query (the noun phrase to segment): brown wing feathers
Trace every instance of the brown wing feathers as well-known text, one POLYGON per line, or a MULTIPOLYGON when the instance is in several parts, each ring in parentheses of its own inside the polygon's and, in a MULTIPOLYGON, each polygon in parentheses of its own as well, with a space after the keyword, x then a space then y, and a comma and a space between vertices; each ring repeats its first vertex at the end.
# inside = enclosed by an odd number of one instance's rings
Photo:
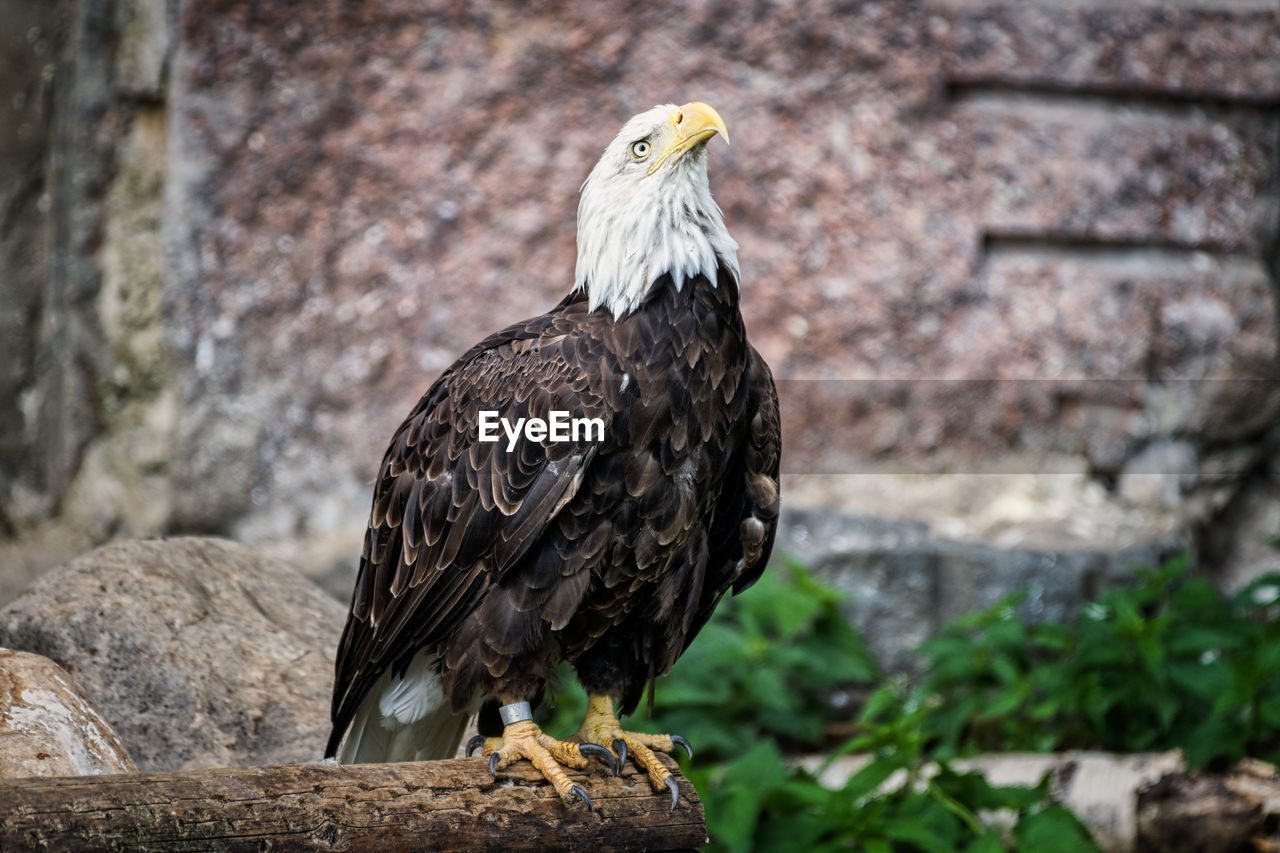
POLYGON ((676 291, 669 280, 656 283, 644 308, 615 322, 606 312, 587 313, 581 296, 570 296, 550 313, 492 336, 463 356, 430 390, 394 438, 382 465, 353 604, 338 659, 332 750, 364 694, 386 667, 404 667, 419 648, 430 647, 443 654, 443 685, 456 711, 466 705, 475 690, 500 684, 535 696, 556 661, 571 659, 587 689, 620 691, 625 709, 634 708, 646 679, 670 668, 731 585, 739 592, 760 575, 772 544, 778 509, 777 402, 769 370, 747 343, 731 279, 717 287, 700 277, 676 291), (477 444, 480 409, 495 409, 511 420, 559 410, 606 420, 604 442, 556 443, 477 444))
MULTIPOLYGON (((607 416, 600 399, 565 381, 583 371, 565 359, 579 353, 564 346, 566 335, 536 347, 520 346, 543 329, 545 317, 491 337, 468 353, 430 389, 397 432, 382 463, 350 616, 340 646, 333 711, 336 732, 341 733, 366 691, 388 665, 404 665, 419 647, 441 643, 474 609, 484 590, 521 557, 581 481, 581 471, 595 454, 595 445, 552 444, 548 454, 538 443, 524 442, 512 453, 505 452, 505 434, 499 443, 477 442, 479 411, 492 408, 511 420, 561 409, 577 416, 607 416)), ((572 596, 572 587, 561 595, 560 610, 572 596)), ((518 632, 522 626, 512 623, 507 632, 518 632)))

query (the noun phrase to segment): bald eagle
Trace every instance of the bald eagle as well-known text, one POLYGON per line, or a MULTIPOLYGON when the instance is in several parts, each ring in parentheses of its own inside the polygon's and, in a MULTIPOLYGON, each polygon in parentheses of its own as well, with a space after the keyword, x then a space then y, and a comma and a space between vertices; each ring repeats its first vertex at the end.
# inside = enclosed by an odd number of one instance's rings
POLYGON ((678 736, 624 732, 616 715, 634 712, 646 684, 670 669, 729 589, 739 593, 760 577, 773 544, 779 508, 779 415, 771 370, 748 342, 739 308, 737 247, 709 190, 705 143, 728 132, 719 114, 705 103, 658 106, 631 119, 607 148, 580 190, 576 286, 553 310, 495 333, 466 352, 432 385, 394 435, 381 464, 350 611, 338 648, 328 755, 348 764, 452 757, 470 715, 480 712, 481 745, 493 772, 523 758, 532 762, 566 801, 591 799, 562 769, 584 768, 592 755, 617 768, 629 758, 676 804, 676 781, 653 753, 689 744, 678 736), (571 743, 550 738, 530 718, 558 662, 568 660, 589 696, 587 717, 571 743), (603 425, 601 430, 554 430, 557 419, 603 425))

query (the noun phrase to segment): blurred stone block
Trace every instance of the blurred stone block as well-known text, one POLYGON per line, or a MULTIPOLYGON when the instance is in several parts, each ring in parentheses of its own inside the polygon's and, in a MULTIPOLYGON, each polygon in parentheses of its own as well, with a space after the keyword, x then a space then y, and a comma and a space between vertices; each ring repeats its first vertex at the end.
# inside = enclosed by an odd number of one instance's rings
POLYGON ((1150 540, 1112 549, 1078 544, 1067 548, 995 547, 938 536, 921 522, 844 515, 823 509, 785 508, 775 550, 794 559, 846 595, 842 610, 864 637, 880 664, 892 672, 915 669, 914 648, 956 617, 991 606, 1017 591, 1027 593, 1018 608, 1019 615, 1033 622, 1069 619, 1078 608, 1106 587, 1128 580, 1137 566, 1154 566, 1186 545, 1176 537, 1155 535, 1150 540))

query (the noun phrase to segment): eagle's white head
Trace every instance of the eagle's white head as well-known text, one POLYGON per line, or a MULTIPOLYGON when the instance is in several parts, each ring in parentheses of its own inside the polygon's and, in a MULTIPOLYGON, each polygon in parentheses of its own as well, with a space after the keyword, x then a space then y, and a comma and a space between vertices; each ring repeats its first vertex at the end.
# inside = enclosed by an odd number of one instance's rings
POLYGON ((718 133, 728 142, 727 128, 718 113, 706 103, 692 102, 681 106, 659 105, 630 119, 609 146, 582 186, 578 215, 576 287, 587 291, 590 311, 605 305, 616 318, 638 307, 652 282, 669 272, 678 290, 688 279, 702 273, 715 284, 718 263, 738 278, 737 245, 725 227, 721 210, 711 196, 708 183, 705 144, 718 133))

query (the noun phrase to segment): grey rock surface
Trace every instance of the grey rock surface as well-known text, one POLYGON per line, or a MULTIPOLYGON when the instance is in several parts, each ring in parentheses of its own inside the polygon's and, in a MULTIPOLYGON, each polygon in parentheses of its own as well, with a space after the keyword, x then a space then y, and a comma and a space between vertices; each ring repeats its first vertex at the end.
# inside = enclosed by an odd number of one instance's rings
MULTIPOLYGON (((1280 153, 1273 108, 1280 95, 1280 12, 1270 3, 1193 0, 1178 3, 840 2, 761 6, 720 0, 626 5, 603 15, 595 3, 465 5, 434 0, 365 0, 310 8, 305 20, 284 0, 78 0, 46 5, 0 1, 7 22, 0 84, 0 202, 0 502, 0 535, 74 541, 74 551, 114 537, 185 531, 224 534, 289 556, 312 577, 352 571, 376 465, 391 431, 442 368, 487 332, 553 305, 572 281, 577 187, 620 121, 652 103, 703 98, 725 115, 735 144, 711 156, 712 187, 742 248, 744 315, 752 338, 780 378, 786 477, 825 477, 835 506, 864 486, 853 475, 1022 473, 1020 459, 1071 456, 1094 489, 1056 490, 1050 507, 1022 489, 1018 512, 1088 529, 1097 547, 1121 550, 1165 527, 1184 534, 1261 515, 1230 511, 1265 459, 1258 445, 1280 415, 1276 296, 1280 153), (1146 514, 1107 539, 1108 517, 1146 514)), ((981 505, 981 520, 921 499, 908 508, 890 488, 876 515, 938 517, 972 528, 1028 527, 981 505)))
POLYGON ((1260 9, 1167 10, 1160 6, 1011 9, 1002 3, 815 3, 767 12, 720 0, 595 14, 595 6, 468 8, 411 2, 359 3, 342 13, 316 10, 303 28, 286 4, 201 0, 184 5, 173 74, 173 242, 179 258, 170 306, 179 365, 174 478, 177 523, 224 525, 255 541, 364 516, 366 483, 387 436, 440 369, 495 327, 547 309, 571 284, 577 188, 617 123, 647 104, 698 98, 713 102, 730 123, 734 144, 711 157, 712 186, 743 252, 743 307, 749 333, 780 379, 786 474, 949 465, 971 472, 1017 448, 1083 454, 1099 475, 1114 476, 1151 442, 1173 435, 1199 445, 1251 440, 1280 409, 1280 394, 1230 395, 1231 382, 1276 380, 1276 310, 1261 254, 1276 226, 1277 137, 1259 99, 1280 96, 1280 76, 1269 59, 1280 16, 1260 9), (1152 386, 1176 389, 1176 418, 1170 408, 1152 386), (1185 102, 1193 95, 1220 105, 1207 110, 1185 102))
POLYGON ((1187 546, 1187 542, 1170 535, 1117 550, 1078 546, 1052 549, 1002 548, 947 538, 916 521, 850 516, 828 510, 785 508, 775 550, 793 558, 848 596, 841 608, 861 632, 881 665, 892 671, 911 670, 914 664, 912 649, 958 616, 993 605, 1012 593, 1026 591, 1019 613, 1031 621, 1063 620, 1102 589, 1129 579, 1137 566, 1153 566, 1187 546))
POLYGON ((0 648, 0 778, 113 774, 136 771, 135 767, 122 743, 95 705, 62 667, 40 655, 0 648))
POLYGON ((43 654, 66 668, 100 709, 143 771, 311 761, 319 759, 328 730, 328 709, 334 651, 345 615, 343 608, 286 564, 261 557, 238 543, 208 538, 181 538, 165 540, 125 540, 94 550, 43 576, 26 593, 0 611, 0 646, 43 654))
POLYGON ((0 225, 0 365, 0 494, 8 507, 0 516, 21 514, 14 490, 21 473, 31 477, 31 469, 38 465, 29 452, 35 436, 24 427, 34 413, 22 411, 22 392, 36 384, 35 362, 41 330, 37 321, 50 277, 51 222, 39 203, 48 190, 49 174, 46 164, 51 133, 50 109, 56 56, 56 35, 65 16, 58 4, 34 4, 18 0, 0 0, 0 18, 6 22, 0 37, 0 111, 0 209, 7 211, 0 225))
POLYGON ((1230 588, 1239 588, 1258 576, 1269 573, 1280 573, 1280 455, 1275 450, 1280 447, 1280 426, 1275 431, 1266 467, 1237 493, 1226 512, 1230 524, 1207 532, 1205 547, 1222 567, 1222 580, 1230 588))

